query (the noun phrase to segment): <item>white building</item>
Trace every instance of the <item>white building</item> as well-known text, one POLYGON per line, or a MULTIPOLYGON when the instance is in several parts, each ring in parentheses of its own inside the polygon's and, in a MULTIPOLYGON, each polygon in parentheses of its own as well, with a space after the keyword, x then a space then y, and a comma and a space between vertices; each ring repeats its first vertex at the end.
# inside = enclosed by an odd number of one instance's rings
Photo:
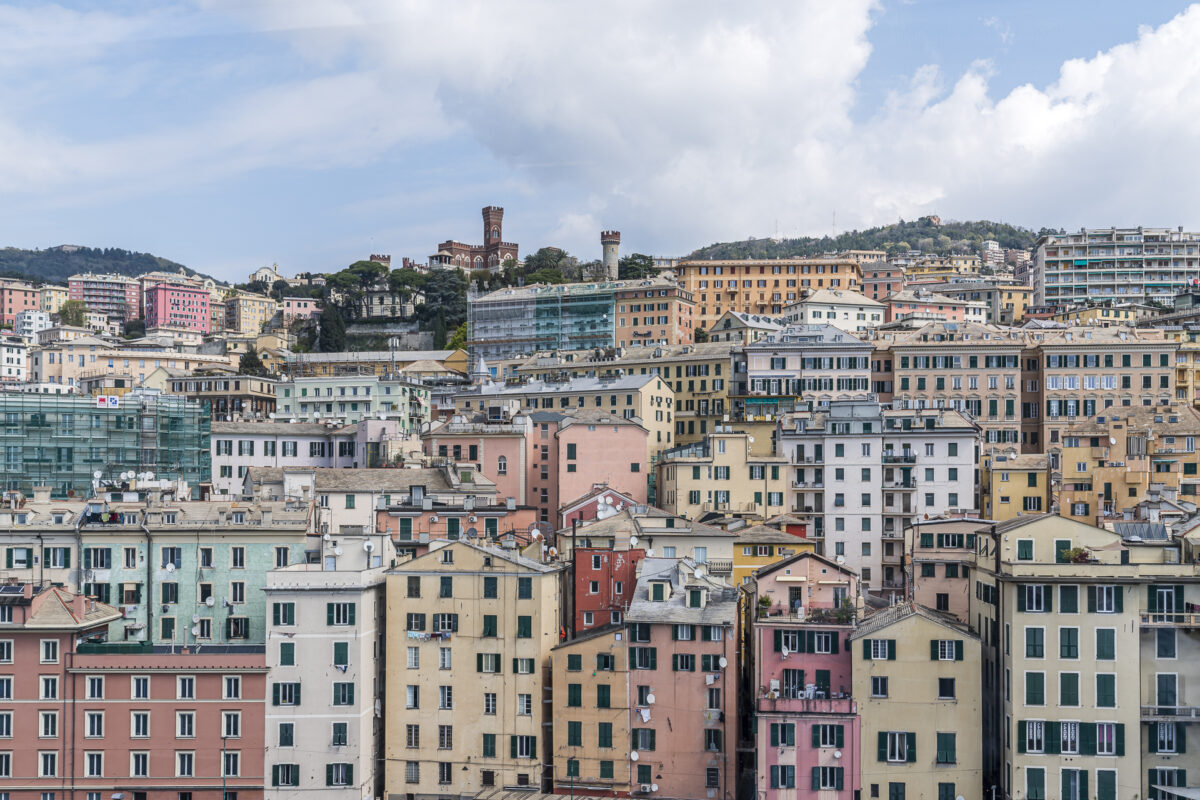
POLYGON ((30 342, 34 341, 37 333, 52 327, 51 316, 48 312, 41 310, 27 309, 16 314, 14 324, 13 332, 17 335, 24 337, 30 342))
POLYGON ((276 387, 276 418, 316 422, 320 421, 352 424, 365 418, 393 419, 398 420, 404 433, 418 433, 423 422, 428 422, 430 417, 429 390, 417 382, 401 378, 383 378, 372 375, 338 375, 332 376, 297 377, 278 383, 276 387))
POLYGON ((28 344, 26 340, 19 336, 9 335, 1 335, 0 340, 0 348, 3 356, 2 373, 0 373, 0 381, 6 382, 23 382, 27 380, 28 344))
POLYGON ((267 600, 266 652, 269 671, 265 737, 267 750, 264 798, 276 800, 306 797, 357 800, 381 796, 382 708, 384 629, 384 577, 396 554, 387 535, 340 535, 335 539, 318 539, 319 549, 310 553, 309 562, 268 571, 265 589, 267 600))
POLYGON ((352 425, 338 425, 292 422, 213 422, 211 432, 212 471, 214 491, 219 494, 240 494, 246 473, 250 467, 339 468, 380 467, 384 462, 388 442, 402 439, 399 422, 393 420, 364 420, 352 425))
POLYGON ((834 401, 825 408, 785 415, 777 428, 778 452, 788 458, 793 472, 788 506, 792 513, 813 518, 814 535, 823 537, 825 556, 837 559, 860 574, 862 583, 876 589, 903 586, 904 528, 924 515, 975 512, 977 426, 964 415, 952 410, 884 410, 873 400, 834 401))
POLYGON ((854 291, 835 289, 819 289, 784 307, 784 321, 791 325, 830 325, 848 332, 866 331, 884 323, 886 305, 854 291))

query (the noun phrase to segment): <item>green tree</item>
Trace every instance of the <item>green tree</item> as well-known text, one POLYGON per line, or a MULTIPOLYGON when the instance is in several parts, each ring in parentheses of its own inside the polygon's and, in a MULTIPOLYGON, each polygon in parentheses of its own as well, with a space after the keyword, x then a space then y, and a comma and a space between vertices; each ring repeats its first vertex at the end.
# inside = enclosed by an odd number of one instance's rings
POLYGON ((446 344, 444 349, 465 349, 467 340, 468 329, 468 325, 465 320, 459 326, 446 344))
POLYGON ((85 316, 88 310, 86 304, 78 300, 67 300, 61 304, 58 314, 60 321, 63 325, 82 327, 85 323, 85 316))
MULTIPOLYGON (((446 330, 451 330, 465 321, 467 312, 466 293, 467 283, 463 274, 457 270, 432 270, 425 285, 425 301, 418 314, 428 330, 435 329, 437 321, 441 320, 446 330)), ((445 342, 445 333, 441 339, 445 342)))
POLYGON ((135 339, 145 336, 146 331, 145 320, 140 318, 128 320, 125 325, 124 338, 129 339, 135 339))
POLYGON ((634 253, 620 258, 618 264, 618 277, 623 280, 630 279, 640 279, 657 275, 657 270, 654 266, 653 257, 639 253, 634 253))
POLYGON ((255 346, 250 345, 248 349, 241 357, 239 361, 239 374, 246 375, 264 377, 270 374, 257 353, 255 346))
POLYGON ((327 303, 320 316, 317 343, 320 352, 340 352, 346 349, 346 332, 345 321, 339 308, 331 303, 327 303))

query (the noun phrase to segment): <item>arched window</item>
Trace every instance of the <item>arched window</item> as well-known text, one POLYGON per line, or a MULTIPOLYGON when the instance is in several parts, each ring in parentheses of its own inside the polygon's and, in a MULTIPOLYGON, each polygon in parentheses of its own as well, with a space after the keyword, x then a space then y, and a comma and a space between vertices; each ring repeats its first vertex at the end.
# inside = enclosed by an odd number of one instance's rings
POLYGON ((500 235, 498 227, 493 227, 492 230, 491 237, 496 240, 500 235))
POLYGON ((507 475, 507 461, 506 457, 502 455, 498 457, 497 470, 498 475, 507 475))

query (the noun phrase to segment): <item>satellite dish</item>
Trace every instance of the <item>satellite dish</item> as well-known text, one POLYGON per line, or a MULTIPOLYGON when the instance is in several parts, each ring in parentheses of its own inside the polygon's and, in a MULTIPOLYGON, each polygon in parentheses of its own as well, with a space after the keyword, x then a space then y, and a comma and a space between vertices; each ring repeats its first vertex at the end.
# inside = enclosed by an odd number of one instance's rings
POLYGON ((200 627, 197 625, 193 625, 190 630, 193 636, 197 636, 200 632, 200 627))
POLYGON ((94 471, 93 476, 96 479, 100 479, 102 476, 102 472, 98 470, 94 471))
MULTIPOLYGON (((612 504, 612 497, 606 495, 601 498, 603 503, 610 505, 612 504)), ((99 477, 98 473, 96 477, 99 477)))
POLYGON ((326 533, 322 535, 322 539, 325 541, 330 541, 332 536, 328 533, 326 533))
POLYGON ((215 598, 210 595, 205 601, 206 606, 211 607, 215 606, 215 598))
POLYGON ((363 550, 369 553, 373 551, 375 546, 373 542, 368 540, 363 543, 363 550))
POLYGON ((729 664, 727 660, 723 655, 718 661, 719 666, 723 669, 729 664))
POLYGON ((839 750, 835 750, 832 756, 836 759, 840 759, 842 756, 842 752, 839 750))
POLYGON ((466 530, 465 534, 467 538, 473 539, 478 537, 478 532, 476 527, 470 527, 466 530))
POLYGON ((1110 436, 1109 441, 1110 445, 1116 445, 1117 442, 1115 438, 1110 436))
POLYGON ((333 552, 336 556, 340 556, 343 552, 341 547, 335 547, 333 552))
POLYGON ((542 539, 542 534, 538 531, 535 530, 531 532, 531 538, 536 541, 542 539))
POLYGON ((193 623, 197 623, 201 620, 200 619, 199 615, 193 615, 192 620, 193 623))
POLYGON ((846 560, 844 555, 840 555, 836 556, 836 563, 840 565, 844 564, 846 560))
POLYGON ((651 791, 653 792, 657 792, 659 787, 658 788, 658 784, 654 783, 652 784, 651 785, 651 791))
POLYGON ((647 705, 653 705, 655 702, 655 698, 654 694, 650 693, 646 696, 647 705))
POLYGON ((651 558, 654 557, 654 550, 651 548, 646 551, 646 556, 651 558))
POLYGON ((785 658, 789 656, 791 652, 789 648, 785 645, 783 645, 781 651, 783 657, 785 658))
POLYGON ((639 760, 639 753, 636 751, 632 751, 629 756, 630 760, 635 762, 639 760))
POLYGON ((551 557, 555 557, 558 555, 558 551, 556 547, 550 547, 548 552, 551 557))
POLYGON ((175 571, 175 567, 173 563, 168 563, 165 568, 168 573, 172 573, 175 571))
POLYGON ((631 535, 629 538, 629 543, 631 547, 636 547, 639 542, 637 535, 631 535))
POLYGON ((144 475, 144 479, 148 481, 154 480, 155 474, 151 471, 147 471, 144 475))

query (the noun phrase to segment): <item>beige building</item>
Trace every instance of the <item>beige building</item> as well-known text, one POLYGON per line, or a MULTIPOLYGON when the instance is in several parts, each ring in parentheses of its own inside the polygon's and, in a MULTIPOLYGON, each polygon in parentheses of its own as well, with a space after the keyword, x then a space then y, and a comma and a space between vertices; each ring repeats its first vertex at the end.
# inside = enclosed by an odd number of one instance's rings
POLYGON ((785 305, 798 300, 803 289, 840 289, 859 291, 862 285, 862 272, 858 259, 834 258, 758 259, 732 260, 681 260, 676 268, 680 285, 690 292, 695 302, 695 322, 697 329, 709 330, 726 311, 737 311, 749 314, 780 316, 785 305))
POLYGON ((982 732, 980 720, 982 662, 979 638, 951 617, 909 602, 878 611, 861 622, 852 636, 853 697, 857 698, 861 727, 859 763, 864 796, 884 798, 937 798, 978 797, 983 775, 982 732))
POLYGON ((271 298, 247 292, 236 291, 225 299, 225 329, 244 334, 256 334, 261 332, 264 324, 273 317, 277 309, 277 303, 271 298))
POLYGON ((751 449, 750 434, 721 425, 718 431, 709 435, 704 441, 666 451, 656 467, 659 490, 659 504, 668 511, 693 519, 700 519, 712 512, 760 520, 764 520, 784 512, 787 498, 789 463, 785 456, 755 455, 751 449))
POLYGON ((42 311, 54 314, 58 313, 63 303, 70 299, 68 287, 46 284, 39 289, 40 297, 40 307, 42 311))
POLYGON ((856 332, 869 330, 883 323, 887 305, 853 291, 836 289, 820 289, 802 293, 797 301, 784 306, 784 322, 789 325, 829 325, 848 332, 856 332))
POLYGON ((981 516, 985 519, 1001 521, 1029 515, 1038 515, 1050 511, 1052 506, 1050 460, 1046 454, 1020 454, 1014 449, 986 448, 980 461, 980 478, 981 516))
POLYGON ((387 577, 387 648, 389 659, 385 688, 385 791, 387 796, 420 798, 471 797, 500 787, 527 786, 532 791, 549 792, 551 780, 549 765, 557 722, 550 698, 550 652, 559 640, 561 602, 558 566, 529 559, 512 550, 478 546, 457 540, 397 566, 387 577))
POLYGON ((781 331, 784 327, 778 318, 763 315, 751 314, 730 310, 723 314, 708 331, 708 342, 731 342, 745 345, 753 342, 767 335, 781 331))
POLYGON ((81 378, 103 374, 127 378, 136 386, 141 385, 159 367, 189 371, 204 368, 224 368, 237 365, 228 356, 178 352, 174 350, 124 347, 96 337, 84 336, 70 340, 44 344, 30 353, 29 360, 29 375, 32 382, 54 383, 78 388, 81 378))
POLYGON ((554 648, 551 657, 553 704, 556 719, 553 728, 553 784, 556 795, 575 791, 581 794, 612 793, 623 796, 640 788, 634 785, 635 763, 628 758, 631 712, 628 650, 623 626, 606 626, 583 634, 554 648))

